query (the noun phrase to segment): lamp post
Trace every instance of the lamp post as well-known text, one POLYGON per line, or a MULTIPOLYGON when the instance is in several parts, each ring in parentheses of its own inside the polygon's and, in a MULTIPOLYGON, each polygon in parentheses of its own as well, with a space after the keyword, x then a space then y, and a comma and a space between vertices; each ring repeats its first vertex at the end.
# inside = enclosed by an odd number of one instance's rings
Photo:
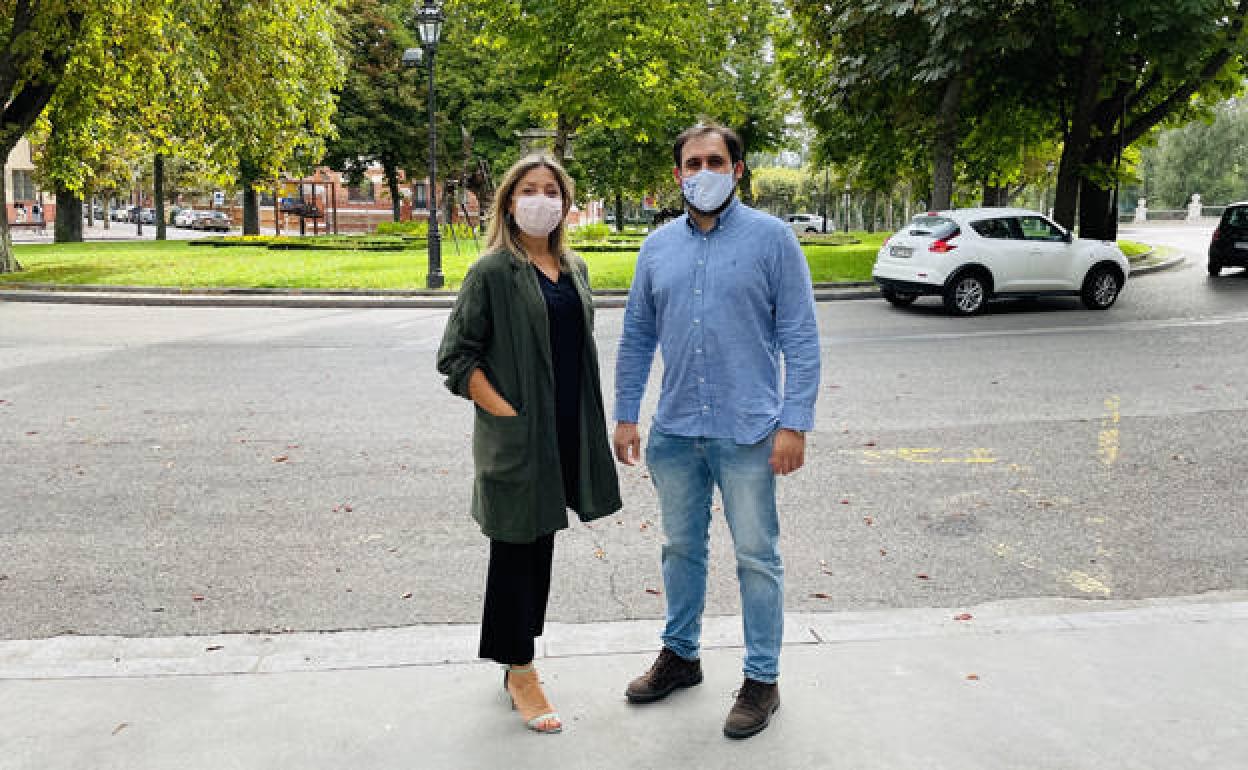
POLYGON ((843 232, 849 233, 849 226, 851 199, 851 194, 852 188, 850 182, 847 180, 844 187, 843 206, 843 232))
MULTIPOLYGON (((424 4, 415 8, 418 31, 428 67, 429 172, 428 219, 428 261, 427 288, 434 289, 443 288, 444 278, 441 263, 441 241, 438 226, 436 198, 436 125, 434 71, 434 60, 443 21, 445 17, 437 0, 424 0, 424 4)), ((405 51, 402 58, 403 64, 408 67, 419 66, 422 58, 422 50, 413 48, 405 51)))

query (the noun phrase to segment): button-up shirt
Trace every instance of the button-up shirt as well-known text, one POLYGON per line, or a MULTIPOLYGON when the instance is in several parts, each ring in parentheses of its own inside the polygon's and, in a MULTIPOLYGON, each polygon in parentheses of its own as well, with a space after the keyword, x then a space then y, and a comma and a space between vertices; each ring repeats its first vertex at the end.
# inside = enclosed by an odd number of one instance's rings
POLYGON ((653 426, 664 433, 686 437, 729 438, 740 444, 755 444, 777 429, 812 430, 820 372, 820 353, 812 285, 808 265, 792 229, 776 218, 733 200, 708 232, 702 232, 686 214, 651 234, 642 245, 629 295, 616 365, 616 421, 636 423, 656 346, 661 352, 664 366, 661 394, 653 426))

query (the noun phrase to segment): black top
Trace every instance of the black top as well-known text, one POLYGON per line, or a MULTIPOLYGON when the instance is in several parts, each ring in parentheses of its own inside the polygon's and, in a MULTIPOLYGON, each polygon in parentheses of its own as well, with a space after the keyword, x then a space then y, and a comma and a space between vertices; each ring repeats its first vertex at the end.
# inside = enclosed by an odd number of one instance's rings
POLYGON ((553 281, 540 269, 534 266, 546 304, 555 388, 556 429, 558 440, 565 495, 568 505, 574 505, 578 474, 579 442, 579 399, 581 359, 584 342, 584 326, 580 298, 570 275, 561 271, 557 282, 553 281))

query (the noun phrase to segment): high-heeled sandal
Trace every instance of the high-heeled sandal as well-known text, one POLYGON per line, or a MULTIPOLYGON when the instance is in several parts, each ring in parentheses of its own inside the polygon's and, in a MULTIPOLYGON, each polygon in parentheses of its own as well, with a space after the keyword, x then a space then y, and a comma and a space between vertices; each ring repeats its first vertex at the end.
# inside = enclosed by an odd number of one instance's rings
POLYGON ((524 665, 505 665, 503 673, 503 686, 509 697, 513 709, 518 710, 527 727, 535 732, 543 734, 554 734, 562 732, 562 724, 559 716, 547 699, 542 689, 536 670, 531 663, 524 665), (514 673, 521 704, 517 703, 516 696, 508 686, 514 673))

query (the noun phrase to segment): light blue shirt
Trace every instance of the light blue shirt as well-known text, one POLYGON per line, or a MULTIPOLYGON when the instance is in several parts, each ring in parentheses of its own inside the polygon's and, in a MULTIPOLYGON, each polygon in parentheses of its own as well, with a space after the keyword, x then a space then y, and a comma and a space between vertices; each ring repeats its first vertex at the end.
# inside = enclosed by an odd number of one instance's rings
POLYGON ((732 439, 741 444, 755 444, 777 429, 812 430, 820 375, 820 352, 812 284, 806 259, 792 230, 779 219, 745 206, 734 198, 710 231, 703 234, 686 214, 652 233, 642 245, 628 299, 616 366, 616 421, 638 423, 641 402, 656 347, 660 349, 665 367, 654 427, 667 434, 689 437, 732 439))

